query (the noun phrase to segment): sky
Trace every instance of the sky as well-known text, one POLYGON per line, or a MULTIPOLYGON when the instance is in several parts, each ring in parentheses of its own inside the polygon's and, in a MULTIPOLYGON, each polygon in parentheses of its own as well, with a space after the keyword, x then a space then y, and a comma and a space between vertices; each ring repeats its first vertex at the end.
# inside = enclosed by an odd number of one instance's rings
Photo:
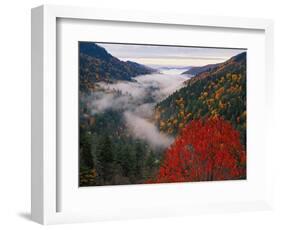
POLYGON ((124 61, 130 60, 135 62, 153 67, 158 66, 173 66, 177 67, 194 66, 201 66, 209 64, 220 63, 225 61, 233 56, 245 51, 245 49, 214 48, 194 47, 167 46, 147 45, 118 44, 109 43, 96 43, 105 48, 109 53, 118 58, 124 61))

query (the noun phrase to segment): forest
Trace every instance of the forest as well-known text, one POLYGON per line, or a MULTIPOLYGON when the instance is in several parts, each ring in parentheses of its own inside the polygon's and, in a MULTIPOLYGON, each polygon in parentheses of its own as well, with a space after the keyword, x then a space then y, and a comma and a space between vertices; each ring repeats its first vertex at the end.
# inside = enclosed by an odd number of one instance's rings
POLYGON ((80 43, 79 64, 79 186, 119 185, 151 183, 185 182, 198 181, 229 180, 246 179, 246 52, 242 52, 224 62, 193 69, 196 73, 193 77, 185 77, 185 70, 181 75, 165 75, 152 68, 131 61, 122 61, 108 53, 105 49, 94 43, 80 43), (171 88, 168 83, 163 89, 163 82, 158 78, 171 79, 171 84, 176 82, 175 87, 171 88))
POLYGON ((157 159, 160 159, 160 154, 161 150, 154 150, 145 142, 141 140, 136 140, 128 135, 120 112, 110 110, 112 111, 107 111, 101 115, 97 115, 90 129, 80 126, 80 186, 105 185, 124 184, 141 183, 149 178, 156 173, 160 163, 157 159))
POLYGON ((214 117, 221 117, 231 122, 234 127, 240 132, 240 137, 243 144, 246 145, 246 53, 242 53, 219 65, 213 69, 202 72, 186 82, 186 86, 184 87, 156 105, 155 120, 156 118, 158 126, 161 131, 174 135, 177 135, 181 129, 189 122, 196 119, 214 117))

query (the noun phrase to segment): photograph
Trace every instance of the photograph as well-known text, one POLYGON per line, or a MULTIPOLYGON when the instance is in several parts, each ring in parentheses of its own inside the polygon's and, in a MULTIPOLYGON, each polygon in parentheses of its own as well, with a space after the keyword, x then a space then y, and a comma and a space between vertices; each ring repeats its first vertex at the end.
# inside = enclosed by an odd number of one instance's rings
POLYGON ((170 45, 120 43, 96 41, 79 41, 77 50, 79 93, 79 157, 79 187, 97 186, 191 182, 238 180, 247 180, 247 156, 246 152, 247 140, 247 80, 247 49, 239 47, 205 47, 170 45))

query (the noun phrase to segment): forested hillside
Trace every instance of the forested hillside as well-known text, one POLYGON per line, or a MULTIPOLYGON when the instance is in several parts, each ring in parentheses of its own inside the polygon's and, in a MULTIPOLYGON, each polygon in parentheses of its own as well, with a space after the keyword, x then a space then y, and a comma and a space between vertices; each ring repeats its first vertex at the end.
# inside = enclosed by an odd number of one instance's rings
POLYGON ((123 116, 122 110, 114 110, 110 109, 100 114, 95 114, 86 126, 84 122, 80 122, 80 180, 79 182, 80 186, 108 185, 123 184, 131 184, 142 183, 156 173, 159 166, 159 160, 162 156, 158 153, 162 151, 153 150, 145 141, 135 139, 128 133, 123 116))
POLYGON ((186 81, 186 86, 182 88, 155 106, 155 119, 158 126, 161 131, 175 136, 180 133, 181 129, 185 127, 190 121, 198 119, 221 117, 228 121, 240 132, 241 141, 245 146, 246 142, 246 54, 245 52, 233 57, 227 61, 207 70, 186 81))
POLYGON ((133 77, 145 74, 149 74, 155 71, 155 70, 140 64, 134 62, 128 61, 122 61, 108 53, 104 48, 94 43, 90 42, 79 42, 79 61, 80 89, 86 91, 95 87, 93 83, 102 81, 105 82, 112 82, 118 80, 124 80, 131 81, 133 77))
MULTIPOLYGON (((194 76, 183 75, 180 70, 163 65, 157 73, 152 69, 134 62, 128 61, 124 62, 113 56, 100 46, 90 42, 79 42, 79 59, 79 186, 92 186, 178 182, 246 179, 246 52, 237 55, 222 63, 191 68, 189 74, 194 76)), ((131 52, 137 52, 134 46, 131 52)))
POLYGON ((196 75, 206 71, 209 71, 213 69, 219 65, 220 64, 209 64, 209 65, 194 67, 193 67, 186 71, 181 74, 185 74, 196 75))
POLYGON ((181 182, 202 181, 225 180, 233 180, 246 179, 246 152, 244 147, 239 140, 240 134, 230 123, 230 122, 218 117, 216 118, 196 119, 188 123, 181 131, 175 141, 165 153, 163 161, 155 178, 147 181, 149 183, 160 183, 181 182))
MULTIPOLYGON (((124 184, 141 183, 155 173, 158 168, 159 150, 155 150, 150 147, 147 142, 133 138, 128 132, 124 118, 124 113, 129 107, 138 106, 139 102, 134 102, 131 94, 115 89, 103 88, 98 84, 108 84, 112 85, 120 81, 128 85, 134 81, 134 77, 155 72, 155 70, 131 61, 124 62, 108 53, 105 49, 92 42, 80 42, 79 77, 80 81, 79 90, 79 175, 79 186, 90 186, 124 184)), ((145 104, 150 101, 150 98, 144 98, 140 101, 145 104)))

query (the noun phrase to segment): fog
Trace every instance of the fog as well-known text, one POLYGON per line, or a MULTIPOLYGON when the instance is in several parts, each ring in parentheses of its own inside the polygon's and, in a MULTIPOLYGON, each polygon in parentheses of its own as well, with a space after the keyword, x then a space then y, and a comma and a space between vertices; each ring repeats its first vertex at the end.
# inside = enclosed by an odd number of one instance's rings
POLYGON ((121 95, 117 96, 113 93, 107 92, 97 92, 93 94, 92 94, 86 99, 88 102, 88 106, 90 109, 92 115, 93 115, 104 112, 108 109, 118 110, 120 109, 124 110, 128 110, 135 107, 134 101, 127 95, 121 95))
POLYGON ((128 131, 133 137, 147 141, 153 148, 162 147, 168 147, 174 139, 160 132, 152 121, 154 108, 156 103, 161 101, 183 86, 183 83, 190 77, 179 73, 186 71, 184 70, 161 70, 161 72, 159 73, 147 75, 142 75, 134 78, 135 81, 129 82, 121 81, 113 84, 103 83, 97 83, 101 90, 90 95, 87 99, 92 115, 104 112, 108 109, 118 110, 123 112, 123 117, 128 131))
POLYGON ((164 148, 168 147, 173 141, 173 138, 169 137, 166 135, 158 131, 155 125, 147 120, 137 116, 137 115, 127 111, 127 112, 124 113, 124 115, 129 133, 130 133, 135 137, 139 139, 147 141, 153 148, 158 148, 156 147, 164 148))
MULTIPOLYGON (((99 86, 106 90, 118 90, 122 92, 122 94, 132 96, 134 100, 138 100, 141 101, 145 99, 145 97, 151 96, 157 102, 161 101, 183 86, 183 82, 187 80, 190 76, 178 74, 185 71, 182 70, 176 74, 164 74, 166 71, 163 70, 164 73, 151 74, 147 75, 142 75, 134 78, 135 82, 126 82, 124 81, 113 84, 105 83, 99 83, 99 86)), ((166 70, 170 72, 173 70, 166 70)))

